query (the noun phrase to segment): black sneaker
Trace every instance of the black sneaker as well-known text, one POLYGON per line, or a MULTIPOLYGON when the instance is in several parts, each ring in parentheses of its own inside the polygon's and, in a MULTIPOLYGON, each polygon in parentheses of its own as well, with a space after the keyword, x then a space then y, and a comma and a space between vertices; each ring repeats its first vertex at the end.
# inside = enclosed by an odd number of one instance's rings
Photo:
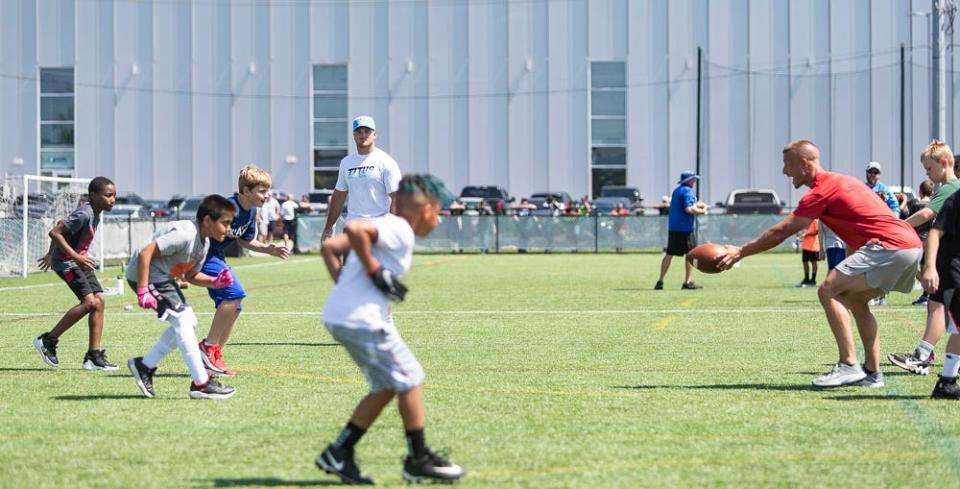
POLYGON ((931 399, 945 399, 960 400, 960 385, 957 385, 956 378, 950 378, 940 377, 931 395, 931 399))
POLYGON ((411 482, 421 482, 426 480, 451 483, 457 481, 465 474, 465 470, 460 466, 450 462, 428 448, 424 455, 415 458, 411 456, 406 457, 402 474, 404 479, 411 482))
POLYGON ((338 476, 344 484, 373 485, 374 481, 370 478, 362 474, 353 457, 353 454, 345 450, 336 448, 330 444, 315 460, 315 465, 326 473, 338 476))
POLYGON ((935 354, 931 353, 927 360, 921 360, 919 351, 915 350, 914 352, 908 353, 892 353, 888 355, 888 360, 896 366, 915 374, 922 375, 928 375, 930 366, 935 361, 935 354))
POLYGON ((683 284, 682 283, 681 290, 695 290, 702 289, 703 287, 691 281, 683 284))
POLYGON ((153 378, 156 368, 151 369, 144 365, 141 357, 136 357, 128 360, 127 364, 128 368, 133 375, 137 385, 143 395, 149 398, 155 397, 155 393, 153 385, 153 378))
POLYGON ((657 281, 655 285, 654 290, 663 290, 664 286, 663 282, 661 281, 657 281))
POLYGON ((231 397, 235 394, 235 388, 221 383, 216 379, 211 377, 205 385, 199 386, 192 382, 189 392, 189 396, 194 399, 212 399, 216 400, 227 399, 231 397))
POLYGON ((105 354, 105 350, 95 350, 93 351, 89 351, 85 354, 82 366, 83 369, 88 370, 106 370, 111 371, 118 370, 118 366, 107 361, 105 354))
POLYGON ((34 339, 33 344, 39 353, 43 361, 50 366, 56 368, 59 366, 56 350, 58 342, 58 339, 50 336, 48 332, 46 332, 34 339))

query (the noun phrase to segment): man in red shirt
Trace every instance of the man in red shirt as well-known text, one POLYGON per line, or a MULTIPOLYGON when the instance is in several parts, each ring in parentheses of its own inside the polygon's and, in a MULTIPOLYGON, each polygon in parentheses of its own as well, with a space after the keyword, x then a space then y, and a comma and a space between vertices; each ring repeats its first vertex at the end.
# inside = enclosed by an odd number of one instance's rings
POLYGON ((727 253, 718 266, 723 270, 728 269, 743 258, 772 248, 805 228, 815 219, 819 218, 855 251, 830 272, 817 292, 839 349, 839 360, 830 372, 813 380, 812 385, 820 387, 834 387, 848 385, 884 387, 884 379, 879 367, 880 349, 876 320, 867 302, 892 290, 910 293, 922 250, 921 241, 908 223, 899 219, 859 180, 849 176, 826 171, 821 167, 817 145, 807 140, 796 140, 783 148, 783 173, 791 178, 795 189, 805 185, 810 188, 792 214, 742 247, 727 246, 727 253), (858 364, 847 309, 854 316, 865 351, 865 364, 858 364))

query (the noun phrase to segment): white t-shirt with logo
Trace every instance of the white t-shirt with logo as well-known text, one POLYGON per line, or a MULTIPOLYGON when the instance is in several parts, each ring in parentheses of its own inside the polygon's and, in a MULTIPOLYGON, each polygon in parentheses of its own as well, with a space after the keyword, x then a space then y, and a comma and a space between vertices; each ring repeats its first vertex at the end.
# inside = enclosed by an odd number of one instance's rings
POLYGON ((367 219, 382 216, 389 213, 391 202, 389 194, 397 191, 402 176, 398 164, 389 154, 378 148, 366 155, 352 154, 347 156, 342 159, 340 164, 338 178, 335 189, 341 191, 347 191, 347 220, 362 218, 367 219))
MULTIPOLYGON (((357 257, 356 253, 352 252, 348 256, 337 283, 329 294, 323 310, 323 318, 326 323, 357 329, 390 330, 394 328, 390 315, 390 302, 374 284, 357 257)), ((377 241, 373 244, 372 253, 382 266, 392 272, 398 277, 402 276, 410 269, 415 238, 413 230, 405 219, 389 213, 378 218, 371 219, 378 232, 377 241)))

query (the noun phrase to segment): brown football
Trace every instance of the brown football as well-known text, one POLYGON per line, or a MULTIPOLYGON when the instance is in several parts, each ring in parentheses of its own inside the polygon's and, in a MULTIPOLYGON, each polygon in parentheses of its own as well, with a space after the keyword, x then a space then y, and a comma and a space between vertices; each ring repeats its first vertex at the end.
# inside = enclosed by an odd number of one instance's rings
POLYGON ((725 256, 726 252, 724 246, 712 243, 706 243, 696 247, 687 253, 686 260, 703 273, 718 273, 722 271, 717 268, 719 261, 725 256))

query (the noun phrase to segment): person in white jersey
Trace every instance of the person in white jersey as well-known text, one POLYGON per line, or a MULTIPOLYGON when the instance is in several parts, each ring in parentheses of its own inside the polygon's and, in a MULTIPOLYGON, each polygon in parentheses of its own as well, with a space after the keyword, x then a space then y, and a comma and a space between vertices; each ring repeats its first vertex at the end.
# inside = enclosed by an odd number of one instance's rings
POLYGON ((358 219, 370 219, 396 212, 395 199, 399 183, 402 176, 397 162, 386 152, 376 147, 377 132, 374 118, 367 116, 359 116, 352 121, 353 135, 358 153, 348 155, 341 160, 337 182, 329 203, 327 219, 321 238, 321 243, 333 235, 333 228, 340 216, 346 202, 347 208, 346 221, 358 219))

